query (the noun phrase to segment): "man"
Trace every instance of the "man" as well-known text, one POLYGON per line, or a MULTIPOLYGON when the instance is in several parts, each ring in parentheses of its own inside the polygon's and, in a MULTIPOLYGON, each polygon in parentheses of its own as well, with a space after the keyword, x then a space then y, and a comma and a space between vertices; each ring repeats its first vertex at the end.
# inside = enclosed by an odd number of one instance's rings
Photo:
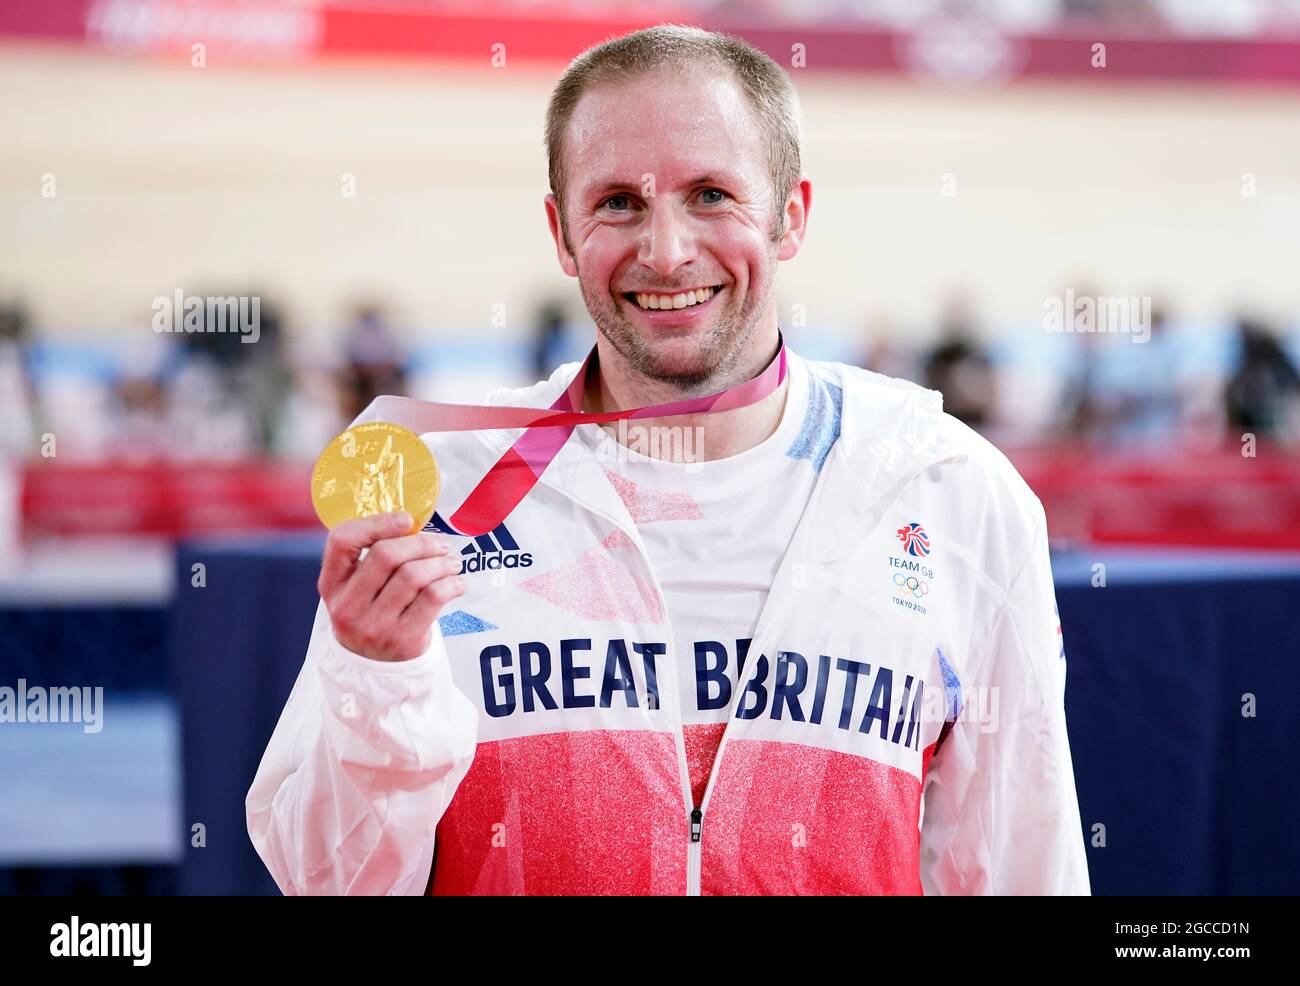
MULTIPOLYGON (((305 664, 247 798, 249 833, 285 893, 1088 893, 1088 881, 1063 711, 1064 667, 1041 506, 1000 453, 941 410, 939 394, 840 364, 813 363, 785 351, 787 373, 767 396, 731 410, 636 420, 649 431, 579 424, 526 498, 492 532, 466 538, 446 520, 520 433, 426 434, 445 478, 432 533, 401 537, 410 517, 377 516, 336 527, 326 544, 320 580, 322 601, 305 664), (644 436, 670 436, 669 448, 628 448, 644 436)), ((551 190, 544 204, 561 267, 577 281, 597 328, 595 373, 576 385, 577 363, 528 389, 493 393, 491 404, 550 407, 575 384, 587 412, 629 409, 725 391, 780 366, 775 267, 798 252, 806 230, 812 185, 800 171, 797 100, 785 72, 748 44, 695 29, 661 26, 610 41, 578 57, 556 86, 547 119, 551 190)))

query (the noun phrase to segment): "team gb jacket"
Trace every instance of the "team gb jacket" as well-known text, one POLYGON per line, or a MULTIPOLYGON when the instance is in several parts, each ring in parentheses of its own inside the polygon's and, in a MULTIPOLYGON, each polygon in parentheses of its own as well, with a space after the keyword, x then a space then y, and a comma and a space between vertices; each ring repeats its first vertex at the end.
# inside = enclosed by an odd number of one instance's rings
MULTIPOLYGON (((809 413, 803 432, 820 467, 815 486, 750 639, 721 642, 737 671, 728 720, 701 805, 691 793, 676 679, 692 665, 673 654, 663 595, 637 530, 646 505, 624 503, 597 455, 573 434, 530 494, 496 530, 472 539, 450 530, 445 520, 520 432, 428 433, 444 483, 434 522, 463 557, 466 592, 439 617, 428 652, 411 661, 385 664, 351 653, 336 642, 323 604, 318 611, 305 661, 246 798, 248 830, 258 852, 285 894, 1087 894, 1089 883, 1063 705, 1066 668, 1041 504, 1000 452, 942 410, 940 394, 847 365, 806 360, 787 350, 790 375, 806 375, 809 413)), ((491 404, 551 406, 580 368, 571 362, 531 388, 493 392, 491 404)))

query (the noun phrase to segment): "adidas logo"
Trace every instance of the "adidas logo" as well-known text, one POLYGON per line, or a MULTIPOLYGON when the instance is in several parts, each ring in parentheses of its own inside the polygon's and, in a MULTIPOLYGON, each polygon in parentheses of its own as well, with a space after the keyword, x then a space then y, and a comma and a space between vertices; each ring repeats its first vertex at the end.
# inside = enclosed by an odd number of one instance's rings
MULTIPOLYGON (((490 532, 473 537, 461 550, 462 560, 461 575, 488 570, 527 568, 533 564, 532 554, 522 550, 505 525, 501 523, 490 532)), ((460 537, 468 536, 456 530, 443 518, 436 511, 424 530, 460 537)))

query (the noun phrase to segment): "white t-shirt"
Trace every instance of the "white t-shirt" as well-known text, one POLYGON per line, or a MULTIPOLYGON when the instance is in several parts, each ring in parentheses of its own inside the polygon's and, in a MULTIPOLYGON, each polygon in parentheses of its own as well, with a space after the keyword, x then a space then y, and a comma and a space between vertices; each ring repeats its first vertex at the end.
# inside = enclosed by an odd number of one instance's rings
MULTIPOLYGON (((675 661, 680 683, 686 750, 695 805, 699 806, 725 726, 737 679, 737 664, 745 661, 752 635, 772 582, 810 496, 829 443, 838 433, 838 406, 834 407, 833 436, 823 384, 814 383, 820 399, 810 402, 807 371, 795 372, 792 364, 781 421, 774 433, 755 447, 729 457, 703 462, 670 462, 626 448, 602 466, 635 520, 664 593, 673 632, 669 659, 675 661)), ((575 430, 594 452, 599 442, 615 439, 592 423, 575 430)), ((683 448, 691 448, 687 432, 677 436, 683 448)), ((628 437, 636 443, 635 422, 628 422, 628 437)))

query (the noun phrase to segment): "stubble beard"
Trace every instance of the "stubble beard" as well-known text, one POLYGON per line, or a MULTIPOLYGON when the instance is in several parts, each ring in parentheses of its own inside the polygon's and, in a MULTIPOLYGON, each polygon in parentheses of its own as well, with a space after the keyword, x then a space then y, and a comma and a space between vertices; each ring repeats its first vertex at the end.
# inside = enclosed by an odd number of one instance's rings
POLYGON ((709 384, 723 377, 734 364, 757 328, 771 286, 769 281, 759 287, 758 295, 749 290, 739 310, 731 294, 735 285, 728 285, 727 308, 711 315, 712 323, 703 333, 692 337, 690 354, 670 356, 643 337, 629 319, 621 314, 616 300, 605 287, 596 298, 579 275, 579 286, 586 306, 598 330, 633 371, 647 379, 666 384, 686 392, 704 393, 710 390, 709 384))

